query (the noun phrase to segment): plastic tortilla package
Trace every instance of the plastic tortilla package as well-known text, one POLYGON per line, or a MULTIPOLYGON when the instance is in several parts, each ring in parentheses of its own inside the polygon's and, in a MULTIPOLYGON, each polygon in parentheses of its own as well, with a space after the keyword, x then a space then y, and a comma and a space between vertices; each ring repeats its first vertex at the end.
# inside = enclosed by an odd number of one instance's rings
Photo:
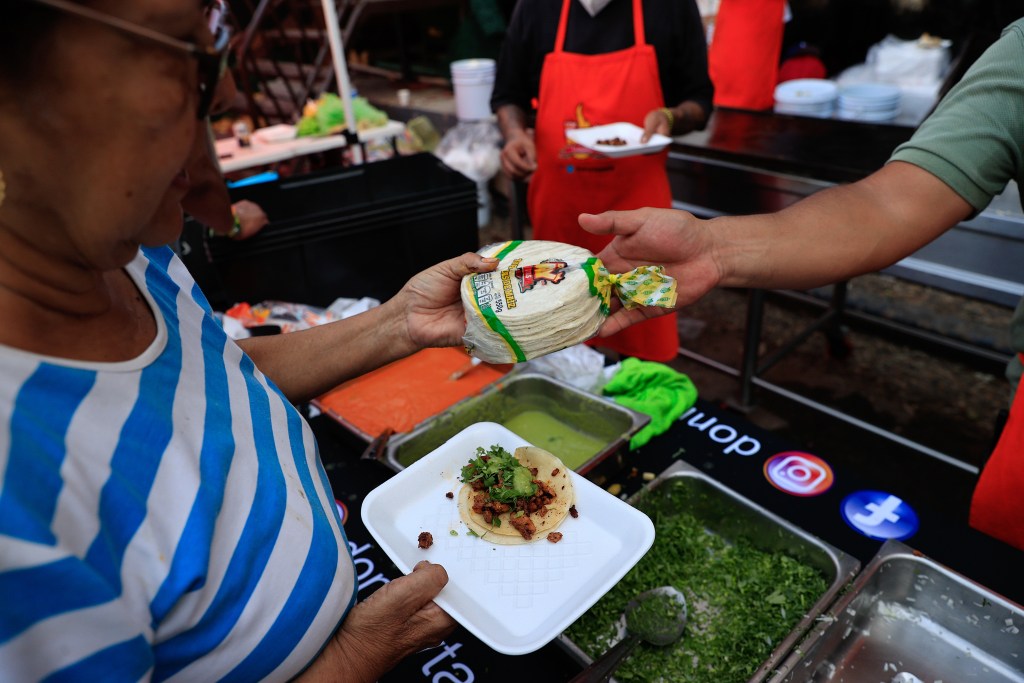
POLYGON ((676 301, 676 282, 659 266, 644 266, 622 274, 611 274, 589 250, 567 244, 537 240, 508 242, 486 247, 478 253, 500 259, 496 271, 465 276, 461 293, 467 319, 467 330, 463 340, 468 352, 484 361, 497 364, 522 362, 575 345, 595 336, 609 314, 613 294, 618 297, 625 307, 655 306, 673 308, 676 301))

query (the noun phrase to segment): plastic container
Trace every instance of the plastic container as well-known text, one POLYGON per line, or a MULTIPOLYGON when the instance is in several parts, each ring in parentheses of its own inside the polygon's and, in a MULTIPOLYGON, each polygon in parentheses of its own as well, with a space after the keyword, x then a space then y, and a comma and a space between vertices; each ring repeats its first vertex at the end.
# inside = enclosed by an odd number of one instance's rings
POLYGON ((452 62, 450 66, 457 116, 460 121, 474 121, 487 119, 491 117, 490 99, 492 94, 495 76, 496 64, 493 59, 468 59, 452 62))
POLYGON ((270 225, 250 239, 204 238, 206 243, 190 244, 189 259, 203 263, 186 263, 215 308, 223 309, 243 300, 252 303, 271 299, 325 307, 339 297, 370 297, 383 301, 394 295, 412 275, 439 262, 479 248, 477 185, 427 152, 348 168, 337 168, 231 190, 232 201, 247 199, 259 204, 270 218, 270 225))

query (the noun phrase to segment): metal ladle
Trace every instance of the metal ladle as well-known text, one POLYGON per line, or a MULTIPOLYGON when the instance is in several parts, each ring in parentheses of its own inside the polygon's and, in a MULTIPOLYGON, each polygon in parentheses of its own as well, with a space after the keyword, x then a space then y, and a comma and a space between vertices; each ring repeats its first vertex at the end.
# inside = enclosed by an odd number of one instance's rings
POLYGON ((674 643, 682 634, 687 621, 687 605, 684 595, 673 586, 661 586, 642 593, 628 603, 624 612, 626 623, 627 636, 621 640, 571 680, 569 683, 600 683, 608 680, 624 658, 630 654, 640 640, 662 647, 674 643), (641 606, 648 608, 642 612, 638 611, 641 606))

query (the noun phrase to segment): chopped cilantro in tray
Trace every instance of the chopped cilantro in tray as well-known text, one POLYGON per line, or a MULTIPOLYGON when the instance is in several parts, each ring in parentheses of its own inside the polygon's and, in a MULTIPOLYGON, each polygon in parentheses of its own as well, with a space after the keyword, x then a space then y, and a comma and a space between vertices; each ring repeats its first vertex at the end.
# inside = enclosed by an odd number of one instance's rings
POLYGON ((564 634, 593 659, 604 653, 617 633, 617 623, 629 600, 644 591, 660 585, 674 585, 685 594, 688 604, 688 622, 680 642, 661 649, 642 642, 613 675, 622 682, 684 681, 688 683, 729 683, 747 681, 828 587, 828 582, 817 570, 781 553, 765 552, 742 540, 732 543, 721 536, 708 532, 700 518, 687 511, 687 500, 693 493, 668 481, 657 494, 638 501, 637 507, 652 517, 658 534, 650 552, 564 634))

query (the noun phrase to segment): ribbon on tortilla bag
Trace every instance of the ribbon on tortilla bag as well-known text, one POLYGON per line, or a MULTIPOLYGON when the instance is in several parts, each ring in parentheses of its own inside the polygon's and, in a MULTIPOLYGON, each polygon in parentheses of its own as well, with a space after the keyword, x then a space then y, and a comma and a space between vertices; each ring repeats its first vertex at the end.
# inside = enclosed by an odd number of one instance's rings
POLYGON ((461 292, 467 319, 467 331, 464 337, 465 346, 472 355, 490 363, 512 363, 526 361, 582 342, 595 336, 610 313, 613 295, 628 309, 643 306, 675 307, 677 283, 659 266, 643 266, 623 274, 613 274, 587 249, 557 242, 533 240, 508 242, 483 248, 480 254, 499 258, 496 271, 465 276, 461 292))
POLYGON ((583 267, 593 269, 592 280, 598 293, 605 305, 606 316, 610 308, 611 297, 613 292, 627 309, 653 306, 667 308, 676 307, 676 280, 666 274, 663 266, 642 266, 622 274, 611 274, 599 259, 592 257, 583 267))

